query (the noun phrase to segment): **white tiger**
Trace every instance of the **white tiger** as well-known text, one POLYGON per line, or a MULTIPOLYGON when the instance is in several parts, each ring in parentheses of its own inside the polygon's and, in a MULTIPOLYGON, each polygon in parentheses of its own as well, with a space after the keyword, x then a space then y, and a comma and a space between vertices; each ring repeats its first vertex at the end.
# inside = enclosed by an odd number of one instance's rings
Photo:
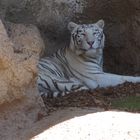
POLYGON ((132 83, 140 82, 140 77, 126 76, 118 75, 114 74, 106 73, 103 72, 103 55, 104 41, 105 39, 103 31, 104 25, 104 21, 100 19, 97 23, 91 24, 87 24, 79 25, 72 22, 71 21, 68 25, 68 29, 69 29, 71 33, 71 37, 70 46, 68 47, 63 48, 59 50, 51 56, 49 57, 44 58, 40 60, 38 65, 39 71, 37 83, 38 83, 39 93, 44 94, 48 97, 56 97, 60 95, 64 95, 72 91, 86 89, 94 89, 98 87, 104 87, 115 86, 119 84, 121 84, 127 81, 128 82, 134 82, 132 83))

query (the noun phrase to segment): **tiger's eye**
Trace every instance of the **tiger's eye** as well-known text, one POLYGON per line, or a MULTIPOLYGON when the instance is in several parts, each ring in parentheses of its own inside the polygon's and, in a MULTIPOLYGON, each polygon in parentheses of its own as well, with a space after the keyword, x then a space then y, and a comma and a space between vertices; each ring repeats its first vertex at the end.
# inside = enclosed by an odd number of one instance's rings
POLYGON ((84 33, 81 34, 84 36, 86 36, 86 34, 84 33))

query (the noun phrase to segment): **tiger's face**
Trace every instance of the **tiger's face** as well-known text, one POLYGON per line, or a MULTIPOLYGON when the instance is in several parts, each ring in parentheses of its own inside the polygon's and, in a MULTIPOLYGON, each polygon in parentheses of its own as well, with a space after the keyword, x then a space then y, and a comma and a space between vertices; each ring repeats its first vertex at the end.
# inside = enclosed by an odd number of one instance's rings
POLYGON ((99 20, 97 23, 91 24, 87 24, 79 25, 72 22, 69 23, 68 28, 70 30, 71 34, 71 43, 70 48, 74 51, 79 55, 83 53, 89 52, 90 50, 90 52, 104 47, 104 36, 103 32, 104 22, 103 20, 99 20))

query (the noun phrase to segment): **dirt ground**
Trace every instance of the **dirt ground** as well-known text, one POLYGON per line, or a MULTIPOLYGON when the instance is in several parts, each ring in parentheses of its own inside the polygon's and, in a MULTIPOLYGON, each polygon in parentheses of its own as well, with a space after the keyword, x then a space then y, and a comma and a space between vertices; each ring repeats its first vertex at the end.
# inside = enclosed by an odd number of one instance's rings
MULTIPOLYGON (((113 87, 98 89, 98 88, 94 90, 88 90, 77 92, 72 93, 65 96, 51 99, 44 97, 43 96, 44 102, 46 106, 50 112, 57 109, 59 107, 63 108, 64 107, 98 107, 102 108, 107 111, 108 110, 113 109, 115 108, 111 105, 113 101, 123 99, 129 97, 140 97, 140 84, 126 83, 125 84, 119 85, 115 87, 113 87)), ((125 111, 136 112, 140 112, 140 108, 135 109, 128 109, 130 110, 125 109, 125 111)))
POLYGON ((110 105, 112 99, 121 98, 132 95, 139 96, 140 92, 140 84, 133 84, 127 83, 114 88, 102 89, 98 89, 94 91, 85 91, 68 95, 55 99, 48 99, 46 104, 48 108, 47 113, 45 106, 40 105, 36 98, 30 98, 36 91, 36 89, 29 90, 29 99, 21 100, 23 101, 18 100, 10 104, 3 105, 0 109, 0 139, 3 140, 56 140, 54 139, 61 140, 67 139, 82 140, 125 140, 123 139, 132 140, 140 140, 140 113, 134 113, 111 111, 115 109, 112 109, 110 105))

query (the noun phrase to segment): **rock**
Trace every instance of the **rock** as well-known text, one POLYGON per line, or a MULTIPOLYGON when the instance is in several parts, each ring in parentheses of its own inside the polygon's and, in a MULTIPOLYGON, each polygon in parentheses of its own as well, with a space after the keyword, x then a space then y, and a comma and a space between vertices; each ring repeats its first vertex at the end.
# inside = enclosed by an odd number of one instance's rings
POLYGON ((0 88, 1 86, 0 95, 0 104, 7 103, 5 102, 10 102, 16 99, 21 99, 26 96, 26 92, 25 91, 31 86, 35 85, 36 81, 37 68, 36 66, 38 62, 39 57, 44 46, 43 42, 40 36, 39 32, 35 26, 30 26, 11 24, 9 26, 11 30, 9 30, 8 34, 2 22, 0 20, 0 76, 0 88))
POLYGON ((68 42, 69 36, 66 34, 68 34, 67 27, 68 22, 76 15, 76 13, 80 14, 83 10, 86 5, 86 1, 84 0, 68 0, 70 1, 64 0, 15 0, 11 0, 13 1, 7 0, 1 0, 0 5, 0 17, 8 21, 10 21, 16 23, 28 23, 37 25, 41 30, 42 34, 44 38, 45 42, 47 42, 47 49, 46 53, 50 54, 59 48, 64 46, 68 42), (49 44, 47 40, 49 40, 49 44), (49 53, 48 52, 49 49, 49 53))
POLYGON ((1 140, 16 140, 31 139, 28 137, 27 139, 28 134, 30 134, 29 130, 33 130, 32 129, 37 123, 38 122, 44 119, 44 118, 47 114, 43 103, 41 97, 39 97, 37 93, 38 93, 36 88, 34 87, 30 87, 26 92, 26 98, 22 98, 18 100, 15 100, 12 102, 13 103, 0 105, 0 127, 1 131, 0 132, 1 140), (40 113, 42 116, 39 118, 38 119, 40 113))
POLYGON ((19 53, 21 53, 25 55, 26 53, 29 56, 35 55, 39 56, 43 54, 43 50, 45 49, 45 46, 40 34, 40 33, 36 26, 29 24, 31 25, 16 24, 8 22, 7 25, 8 34, 10 38, 14 44, 14 52, 19 53))
MULTIPOLYGON (((136 114, 125 112, 109 111, 93 113, 87 114, 89 113, 87 113, 83 115, 79 115, 76 111, 78 111, 78 109, 76 110, 74 114, 73 111, 69 110, 68 114, 70 113, 69 112, 74 115, 70 119, 70 116, 69 116, 61 121, 58 123, 41 132, 40 134, 35 136, 30 140, 55 140, 59 138, 59 140, 65 140, 63 139, 71 140, 72 138, 76 140, 123 140, 127 139, 128 140, 138 140, 140 137, 140 124, 139 126, 140 120, 140 114, 136 114)), ((63 114, 59 119, 63 119, 65 114, 66 116, 66 112, 63 112, 63 114)), ((62 112, 60 111, 59 111, 59 116, 62 112)), ((44 121, 42 124, 43 125, 44 121)))
POLYGON ((28 128, 32 128, 33 125, 47 115, 45 107, 43 102, 41 98, 38 93, 38 90, 36 86, 36 78, 37 70, 36 66, 38 62, 39 56, 42 49, 43 43, 41 39, 40 35, 36 27, 30 25, 30 26, 21 25, 17 25, 17 29, 15 24, 10 24, 11 29, 13 29, 11 33, 9 38, 5 27, 0 19, 0 118, 1 122, 0 123, 0 127, 1 131, 0 132, 1 140, 10 139, 21 139, 26 135, 24 134, 21 136, 18 131, 19 129, 22 132, 28 128), (27 31, 22 35, 22 39, 20 35, 18 41, 18 36, 23 30, 27 31), (20 52, 15 50, 17 49, 23 50, 20 52), (38 114, 41 114, 41 117, 39 118, 38 114), (27 38, 27 43, 26 41, 27 38))
POLYGON ((128 75, 140 74, 140 48, 139 50, 140 43, 139 39, 140 35, 139 33, 140 27, 139 21, 140 17, 140 12, 138 6, 140 3, 138 0, 128 0, 130 1, 125 0, 121 1, 122 0, 109 0, 111 1, 105 0, 101 0, 95 1, 89 0, 86 2, 88 2, 87 6, 84 11, 82 16, 77 20, 82 19, 82 22, 88 22, 95 21, 98 19, 103 18, 105 21, 105 27, 106 43, 106 47, 104 51, 104 66, 106 71, 109 72, 123 74, 130 74, 128 75))

